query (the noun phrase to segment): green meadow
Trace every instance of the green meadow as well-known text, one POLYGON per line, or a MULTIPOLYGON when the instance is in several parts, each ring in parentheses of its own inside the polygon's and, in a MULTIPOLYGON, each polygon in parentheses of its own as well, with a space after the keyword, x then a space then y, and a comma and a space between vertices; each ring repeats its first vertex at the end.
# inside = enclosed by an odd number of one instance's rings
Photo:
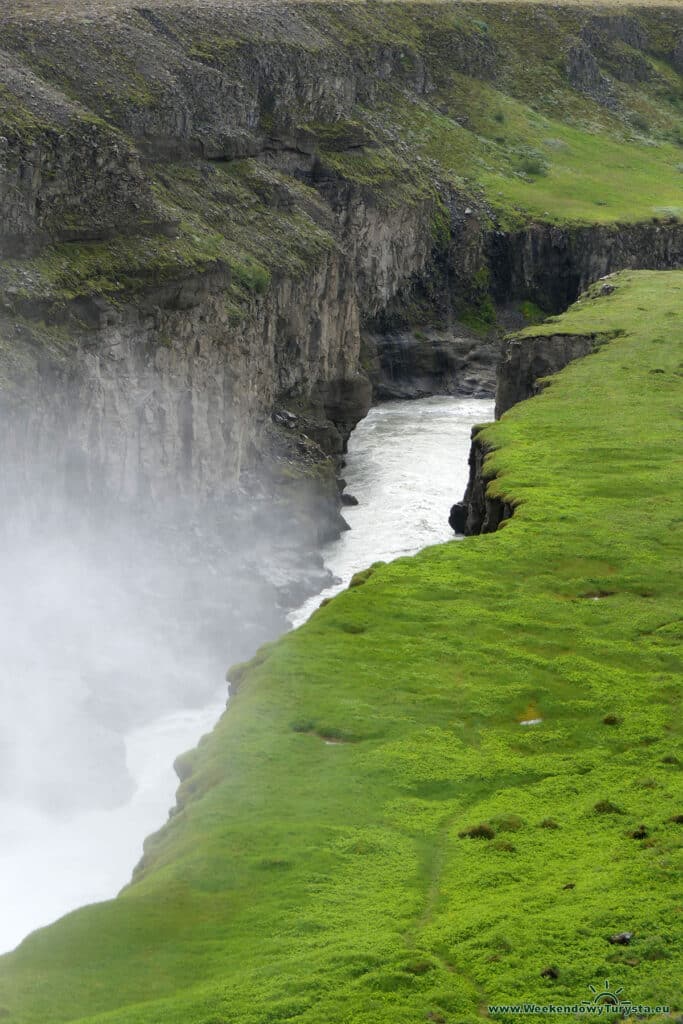
POLYGON ((0 959, 0 1017, 10 1024, 275 1024, 403 1024, 477 1021, 491 1003, 577 1003, 608 984, 634 1003, 681 1008, 680 889, 682 802, 680 741, 682 501, 680 418, 683 362, 683 272, 616 275, 611 295, 593 291, 562 317, 529 332, 611 333, 598 352, 567 367, 540 396, 516 406, 486 431, 494 490, 516 506, 513 518, 497 533, 441 545, 358 575, 349 589, 316 612, 305 626, 261 650, 252 662, 231 671, 238 690, 214 731, 180 761, 179 810, 147 844, 143 867, 117 900, 79 910, 27 939, 15 953, 0 959), (609 940, 624 931, 633 937, 624 946, 609 940))
POLYGON ((642 137, 615 137, 603 126, 567 123, 558 116, 552 117, 482 83, 471 83, 456 76, 453 89, 459 109, 468 110, 468 127, 422 103, 396 113, 403 135, 416 150, 435 162, 456 185, 473 175, 485 199, 505 224, 522 223, 530 217, 553 223, 602 223, 675 218, 683 214, 682 149, 673 142, 661 140, 655 146, 642 137))
POLYGON ((515 227, 534 220, 568 225, 676 219, 683 214, 683 81, 670 52, 678 28, 674 6, 657 16, 642 6, 632 5, 627 15, 649 38, 644 52, 612 38, 601 55, 600 82, 572 86, 568 78, 568 57, 581 34, 582 17, 572 5, 481 5, 413 4, 397 8, 394 17, 381 17, 381 6, 346 5, 325 16, 327 31, 361 48, 378 34, 388 42, 404 41, 404 74, 409 77, 416 53, 422 55, 433 79, 423 95, 412 94, 403 87, 381 86, 373 108, 359 106, 354 114, 376 146, 343 151, 317 128, 325 163, 350 178, 406 196, 438 181, 447 182, 478 201, 502 227, 515 227), (471 54, 472 69, 464 74, 462 50, 471 54), (486 55, 495 52, 495 59, 488 63, 486 55))

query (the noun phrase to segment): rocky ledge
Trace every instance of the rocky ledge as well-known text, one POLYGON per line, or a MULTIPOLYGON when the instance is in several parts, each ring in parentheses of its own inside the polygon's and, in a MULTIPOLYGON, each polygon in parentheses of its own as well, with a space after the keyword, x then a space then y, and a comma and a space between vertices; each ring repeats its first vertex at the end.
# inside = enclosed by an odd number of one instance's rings
MULTIPOLYGON (((561 316, 548 319, 543 330, 535 335, 532 328, 511 334, 504 339, 497 374, 495 415, 498 420, 511 407, 538 394, 552 382, 552 377, 573 361, 590 355, 619 334, 619 330, 594 331, 589 333, 562 331, 553 334, 550 325, 561 316)), ((491 493, 489 485, 496 475, 486 469, 486 460, 492 449, 482 434, 485 424, 473 428, 469 461, 470 473, 464 498, 451 507, 448 521, 455 533, 467 535, 495 532, 513 513, 513 507, 491 493)), ((611 295, 616 289, 609 277, 600 281, 580 298, 576 305, 589 306, 597 299, 611 295)))

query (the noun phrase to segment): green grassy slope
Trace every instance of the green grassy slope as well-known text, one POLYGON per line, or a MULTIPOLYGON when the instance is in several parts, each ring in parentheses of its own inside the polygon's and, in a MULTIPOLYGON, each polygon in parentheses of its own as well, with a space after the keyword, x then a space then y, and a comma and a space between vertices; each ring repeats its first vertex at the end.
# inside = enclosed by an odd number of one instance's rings
POLYGON ((623 333, 594 355, 567 367, 541 396, 518 406, 486 431, 498 476, 493 486, 517 505, 515 517, 498 533, 433 548, 365 574, 300 629, 266 648, 239 677, 239 690, 215 731, 182 761, 181 809, 147 845, 144 871, 117 900, 78 911, 32 936, 0 963, 0 1014, 11 1024, 72 1021, 132 1024, 259 1024, 278 1021, 324 1024, 410 1024, 423 1020, 461 1022, 477 1019, 490 1001, 578 1002, 608 979, 636 1003, 682 1005, 677 961, 676 867, 680 865, 681 802, 679 729, 681 516, 680 421, 683 356, 683 272, 620 274, 612 295, 583 300, 561 320, 562 333, 611 330, 623 333), (607 937, 626 930, 635 934, 629 946, 611 945, 607 937))
MULTIPOLYGON (((177 238, 149 231, 118 238, 47 245, 39 257, 5 262, 0 270, 0 292, 65 300, 84 294, 116 294, 209 268, 218 261, 232 269, 237 307, 268 286, 271 275, 304 275, 317 258, 330 227, 309 191, 285 173, 267 172, 250 160, 232 162, 227 169, 193 158, 183 165, 154 150, 155 131, 163 136, 164 112, 176 103, 142 43, 130 53, 120 25, 148 33, 150 47, 170 38, 169 59, 186 61, 188 82, 210 70, 230 82, 250 84, 259 94, 258 123, 248 127, 254 153, 274 140, 306 138, 306 146, 319 157, 321 172, 365 187, 377 203, 411 204, 431 196, 436 203, 454 186, 485 226, 507 228, 535 221, 566 224, 661 220, 683 217, 683 81, 674 51, 683 26, 679 5, 604 8, 598 5, 477 3, 307 3, 291 5, 281 18, 269 4, 255 20, 246 6, 226 3, 158 5, 158 33, 139 14, 124 16, 125 3, 110 8, 120 21, 114 37, 105 25, 80 19, 75 4, 54 32, 39 23, 46 7, 34 1, 35 20, 13 16, 24 8, 10 8, 2 42, 39 80, 80 105, 73 108, 69 130, 75 138, 95 127, 135 147, 145 142, 130 131, 130 122, 148 125, 150 155, 143 170, 161 219, 177 225, 177 238), (328 100, 315 100, 317 77, 336 67, 341 85, 333 114, 328 100), (282 210, 273 218, 273 190, 287 198, 282 210), (573 66, 582 59, 590 64, 583 79, 573 66), (311 258, 300 243, 311 239, 311 258)), ((63 130, 46 108, 39 117, 24 98, 4 86, 0 91, 0 135, 31 143, 63 130)), ((201 105, 194 115, 197 130, 217 131, 201 105)), ((433 221, 438 243, 443 220, 433 221)))
POLYGON ((424 103, 395 110, 395 116, 410 144, 436 162, 443 176, 457 184, 469 176, 475 176, 485 198, 502 224, 520 224, 532 219, 555 223, 610 223, 673 217, 683 214, 683 186, 681 180, 681 149, 675 143, 662 139, 654 148, 643 138, 613 135, 606 125, 589 127, 551 116, 482 83, 466 83, 456 75, 452 88, 459 109, 467 111, 468 128, 424 103))
MULTIPOLYGON (((447 182, 479 197, 503 228, 531 221, 590 224, 672 218, 683 214, 681 177, 683 82, 671 59, 672 41, 680 30, 675 6, 659 17, 634 4, 626 17, 648 37, 646 52, 639 52, 614 37, 595 47, 608 96, 599 97, 599 85, 583 87, 569 78, 570 55, 590 24, 572 5, 501 5, 463 6, 413 4, 400 8, 392 18, 372 13, 374 8, 342 7, 334 18, 326 17, 327 31, 362 49, 377 33, 389 43, 405 42, 404 69, 408 77, 417 53, 422 55, 433 81, 424 95, 410 95, 405 89, 379 88, 375 109, 359 108, 357 118, 388 146, 386 150, 324 154, 335 170, 375 184, 400 178, 395 149, 397 141, 412 175, 447 182)), ((614 10, 596 7, 595 18, 615 16, 614 10)))

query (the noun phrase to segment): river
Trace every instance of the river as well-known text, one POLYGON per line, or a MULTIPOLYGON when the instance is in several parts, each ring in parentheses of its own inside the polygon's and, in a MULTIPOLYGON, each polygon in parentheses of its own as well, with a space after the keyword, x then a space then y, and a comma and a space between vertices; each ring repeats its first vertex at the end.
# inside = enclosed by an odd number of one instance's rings
MULTIPOLYGON (((111 619, 56 615, 76 594, 97 605, 100 576, 92 580, 75 571, 72 590, 65 589, 65 558, 59 560, 59 574, 43 569, 41 621, 59 622, 47 664, 21 634, 37 605, 35 580, 23 606, 14 587, 0 590, 0 610, 7 625, 0 639, 0 656, 6 672, 3 695, 4 727, 0 725, 0 757, 15 744, 14 770, 18 782, 0 791, 0 953, 14 947, 26 934, 79 906, 112 897, 129 880, 145 836, 161 826, 173 801, 178 782, 171 765, 177 753, 190 748, 212 727, 224 708, 226 687, 210 660, 193 656, 186 671, 175 673, 184 680, 170 704, 166 692, 156 715, 147 713, 141 726, 133 721, 120 731, 121 757, 108 759, 102 743, 111 732, 94 733, 87 718, 71 733, 82 686, 60 661, 60 652, 87 641, 95 651, 107 650, 110 658, 125 645, 130 665, 135 661, 137 645, 128 643, 127 626, 135 616, 128 609, 119 635, 112 634, 111 619), (94 799, 81 808, 33 797, 57 777, 57 793, 84 772, 96 773, 119 772, 107 782, 111 793, 120 795, 97 803, 103 780, 93 782, 94 799), (44 755, 51 734, 63 728, 65 737, 50 758, 44 755), (91 749, 86 760, 70 738, 88 733, 91 749), (207 686, 207 670, 217 682, 207 686), (16 769, 17 756, 26 762, 16 769), (24 720, 12 722, 12 712, 24 720)), ((432 398, 388 403, 373 408, 351 436, 344 475, 348 491, 359 503, 342 510, 351 529, 322 550, 326 565, 339 581, 290 614, 292 626, 304 622, 321 600, 345 587, 353 574, 374 561, 392 559, 453 538, 447 520, 449 506, 464 493, 468 472, 467 462, 471 425, 493 419, 493 401, 478 399, 432 398)), ((160 632, 159 639, 147 638, 143 657, 148 664, 161 665, 169 657, 160 632)), ((126 602, 125 581, 117 580, 115 590, 118 604, 126 602)), ((137 694, 151 676, 144 673, 130 685, 137 694)), ((222 656, 225 666, 234 660, 227 648, 222 656)))

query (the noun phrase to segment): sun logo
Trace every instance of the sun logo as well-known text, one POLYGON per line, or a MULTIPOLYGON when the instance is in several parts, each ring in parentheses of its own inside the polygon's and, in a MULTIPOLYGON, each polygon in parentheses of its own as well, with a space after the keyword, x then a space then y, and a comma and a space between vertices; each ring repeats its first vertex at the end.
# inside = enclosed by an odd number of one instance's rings
MULTIPOLYGON (((592 1002, 597 1005, 605 1005, 616 1006, 620 1005, 621 1001, 619 997, 623 991, 623 987, 613 990, 611 989, 609 981, 605 980, 604 985, 602 989, 597 989, 592 984, 588 986, 594 995, 592 1002)), ((591 1002, 589 999, 584 1002, 591 1002)))

